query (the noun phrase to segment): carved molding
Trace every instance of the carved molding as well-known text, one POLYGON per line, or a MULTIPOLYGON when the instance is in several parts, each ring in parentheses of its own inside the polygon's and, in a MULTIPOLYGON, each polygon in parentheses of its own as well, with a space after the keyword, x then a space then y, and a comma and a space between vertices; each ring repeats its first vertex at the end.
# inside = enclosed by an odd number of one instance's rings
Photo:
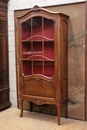
POLYGON ((40 11, 39 6, 35 5, 32 10, 36 12, 39 11, 40 11))
POLYGON ((37 76, 35 79, 37 82, 40 82, 41 78, 37 76))
POLYGON ((40 105, 46 104, 46 101, 41 100, 37 99, 31 99, 31 101, 39 106, 40 105))
POLYGON ((50 78, 46 76, 44 76, 40 74, 34 74, 29 76, 25 76, 22 72, 23 80, 25 81, 36 80, 37 82, 41 82, 39 81, 43 80, 50 83, 54 83, 55 79, 55 74, 54 76, 50 78))

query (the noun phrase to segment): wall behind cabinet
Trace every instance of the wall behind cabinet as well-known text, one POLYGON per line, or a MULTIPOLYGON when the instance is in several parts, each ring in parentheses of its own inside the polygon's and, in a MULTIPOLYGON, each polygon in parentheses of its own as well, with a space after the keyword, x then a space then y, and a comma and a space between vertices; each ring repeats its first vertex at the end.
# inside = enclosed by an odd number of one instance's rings
MULTIPOLYGON (((77 3, 79 4, 64 5, 60 6, 44 7, 47 8, 47 9, 55 12, 59 12, 67 14, 67 15, 71 17, 69 18, 68 35, 68 78, 68 91, 69 101, 68 106, 69 110, 68 115, 69 113, 69 117, 84 120, 85 118, 85 103, 84 105, 85 97, 85 3, 77 3)), ((20 11, 15 11, 15 25, 16 38, 15 36, 16 42, 16 51, 17 67, 16 65, 17 73, 17 80, 18 98, 18 107, 19 105, 19 88, 18 79, 19 79, 18 75, 19 71, 18 52, 19 51, 18 46, 18 35, 17 26, 18 26, 16 17, 22 15, 28 11, 29 10, 22 10, 20 11)), ((33 110, 36 111, 43 112, 47 113, 56 114, 56 110, 55 106, 44 105, 39 107, 35 105, 33 105, 33 110)), ((25 109, 29 109, 29 103, 24 102, 24 105, 25 109)), ((63 107, 62 111, 64 109, 63 107)))

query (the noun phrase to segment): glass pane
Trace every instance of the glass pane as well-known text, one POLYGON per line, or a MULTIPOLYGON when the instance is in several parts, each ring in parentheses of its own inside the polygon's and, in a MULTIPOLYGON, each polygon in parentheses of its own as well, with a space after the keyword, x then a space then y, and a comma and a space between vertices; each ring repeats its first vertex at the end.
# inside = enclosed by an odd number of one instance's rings
POLYGON ((51 39, 54 39, 54 22, 55 21, 51 20, 44 18, 44 36, 51 39))
POLYGON ((42 42, 33 42, 33 55, 42 55, 43 54, 42 49, 42 42))
POLYGON ((49 77, 54 75, 54 62, 50 61, 45 61, 44 64, 44 75, 49 76, 49 77))
POLYGON ((33 17, 32 20, 32 36, 33 36, 32 40, 42 40, 42 17, 33 17))
POLYGON ((23 42, 22 45, 22 53, 23 51, 22 56, 23 58, 27 58, 31 56, 32 54, 31 46, 31 42, 23 42))
POLYGON ((46 41, 48 42, 44 42, 44 56, 45 56, 50 59, 54 59, 54 42, 52 41, 46 41))
POLYGON ((32 61, 23 61, 23 71, 24 75, 31 75, 32 73, 32 61))
POLYGON ((42 61, 34 61, 33 64, 33 74, 42 74, 42 69, 43 71, 42 66, 42 61))
POLYGON ((22 26, 22 40, 25 40, 31 37, 31 19, 29 19, 29 20, 23 23, 22 26))

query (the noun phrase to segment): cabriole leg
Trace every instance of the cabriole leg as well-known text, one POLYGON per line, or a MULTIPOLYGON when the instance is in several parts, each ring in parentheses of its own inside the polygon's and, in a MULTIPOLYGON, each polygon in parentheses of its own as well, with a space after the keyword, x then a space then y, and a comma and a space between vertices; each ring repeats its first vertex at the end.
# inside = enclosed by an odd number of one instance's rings
POLYGON ((24 116, 23 115, 23 100, 21 100, 20 103, 20 109, 21 113, 20 111, 20 117, 24 116))
POLYGON ((60 121, 60 117, 61 111, 60 110, 60 106, 57 106, 57 115, 58 121, 58 125, 61 125, 60 121))

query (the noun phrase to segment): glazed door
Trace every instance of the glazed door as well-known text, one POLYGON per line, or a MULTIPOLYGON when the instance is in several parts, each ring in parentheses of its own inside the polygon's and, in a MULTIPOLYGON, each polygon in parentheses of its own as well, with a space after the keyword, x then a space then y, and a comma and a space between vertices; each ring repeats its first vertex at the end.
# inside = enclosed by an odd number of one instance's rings
POLYGON ((22 23, 22 48, 21 52, 22 54, 20 58, 22 59, 22 72, 19 73, 23 73, 24 76, 30 76, 29 82, 23 82, 26 84, 25 87, 23 85, 23 90, 24 94, 37 95, 37 96, 50 97, 55 98, 55 82, 54 84, 55 76, 55 59, 54 61, 55 53, 54 37, 55 32, 54 31, 55 25, 53 20, 49 19, 40 16, 36 16, 31 18, 25 22, 22 23), (36 81, 36 77, 38 77, 38 81, 36 81), (27 86, 29 86, 29 88, 27 91, 27 86), (34 85, 32 87, 32 84, 36 84, 34 85))

